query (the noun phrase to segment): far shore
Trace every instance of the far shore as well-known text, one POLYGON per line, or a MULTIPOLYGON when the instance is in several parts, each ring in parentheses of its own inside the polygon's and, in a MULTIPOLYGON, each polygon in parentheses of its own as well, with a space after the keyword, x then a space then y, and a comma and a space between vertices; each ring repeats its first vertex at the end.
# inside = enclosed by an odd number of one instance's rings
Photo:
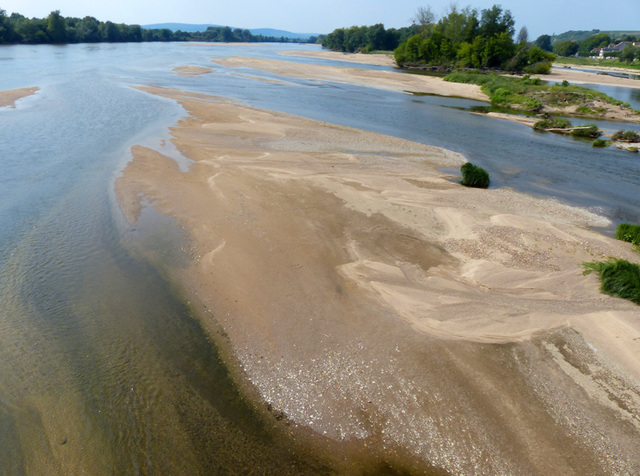
POLYGON ((10 90, 0 91, 0 107, 15 107, 15 103, 20 99, 34 94, 40 89, 37 87, 28 87, 26 88, 22 88, 10 90))
MULTIPOLYGON (((414 473, 441 469, 451 473, 526 474, 608 474, 637 467, 640 429, 640 324, 635 304, 601 294, 596 276, 582 274, 582 263, 611 256, 637 260, 631 246, 587 229, 609 221, 588 211, 502 189, 477 190, 462 187, 439 169, 459 167, 466 159, 454 152, 383 135, 246 106, 230 100, 157 87, 143 87, 141 91, 178 101, 189 114, 171 129, 173 145, 194 163, 185 172, 159 149, 134 146, 132 159, 116 182, 118 201, 133 227, 145 203, 174 218, 189 233, 192 263, 172 272, 202 313, 203 326, 213 335, 222 330, 239 365, 237 376, 257 391, 264 413, 287 422, 286 433, 308 428, 318 435, 414 473), (628 400, 617 396, 630 391, 628 400)), ((244 65, 293 77, 334 78, 396 89, 410 80, 319 67, 248 58, 216 59, 227 68, 244 65)), ((433 83, 415 76, 425 89, 433 83)))

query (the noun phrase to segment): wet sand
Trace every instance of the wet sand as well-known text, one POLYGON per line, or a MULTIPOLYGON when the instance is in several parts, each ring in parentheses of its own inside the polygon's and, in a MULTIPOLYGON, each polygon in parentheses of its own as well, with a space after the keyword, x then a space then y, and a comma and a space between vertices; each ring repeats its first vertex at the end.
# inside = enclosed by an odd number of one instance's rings
POLYGON ((192 76, 199 76, 215 72, 215 70, 211 68, 202 67, 193 65, 187 65, 183 66, 174 67, 172 70, 181 76, 191 77, 192 76))
POLYGON ((504 190, 467 189, 452 182, 436 167, 458 167, 465 159, 452 152, 391 137, 254 108, 218 98, 158 88, 143 88, 145 92, 178 100, 190 114, 171 129, 174 145, 194 163, 186 173, 160 151, 135 146, 132 159, 115 185, 124 216, 134 225, 145 200, 177 220, 190 236, 191 265, 174 271, 173 278, 184 286, 213 337, 222 327, 237 365, 236 377, 255 393, 262 409, 294 434, 312 429, 319 454, 328 439, 378 462, 409 471, 478 474, 627 474, 640 472, 640 323, 637 305, 600 294, 597 276, 582 274, 582 262, 614 256, 638 261, 630 246, 588 230, 586 226, 603 226, 607 220, 582 210, 504 190))
POLYGON ((20 99, 34 94, 40 89, 37 87, 29 87, 27 88, 22 88, 10 90, 0 91, 0 107, 15 107, 15 102, 20 99))

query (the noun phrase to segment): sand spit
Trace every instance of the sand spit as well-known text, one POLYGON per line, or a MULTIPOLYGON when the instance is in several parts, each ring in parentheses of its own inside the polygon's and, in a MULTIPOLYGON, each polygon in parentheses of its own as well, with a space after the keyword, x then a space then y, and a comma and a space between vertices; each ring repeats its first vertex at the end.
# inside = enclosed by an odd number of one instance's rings
POLYGON ((181 76, 188 76, 186 77, 195 76, 199 76, 215 72, 215 69, 192 65, 187 65, 183 66, 179 66, 174 68, 172 70, 181 76))
POLYGON ((358 447, 371 461, 386 461, 397 468, 420 472, 435 468, 458 474, 637 474, 640 470, 640 316, 637 305, 600 294, 596 276, 583 276, 581 263, 614 255, 638 261, 630 247, 584 228, 602 222, 601 217, 548 200, 538 200, 506 190, 473 190, 451 183, 435 166, 458 166, 464 159, 452 152, 387 136, 253 108, 216 98, 157 88, 144 88, 147 92, 178 100, 190 114, 171 130, 176 147, 195 162, 183 173, 174 161, 149 148, 133 147, 133 158, 115 185, 124 214, 134 224, 143 199, 177 220, 191 234, 192 264, 173 275, 191 292, 191 300, 205 308, 204 325, 213 331, 221 326, 241 367, 240 378, 255 387, 267 414, 290 421, 289 431, 314 430, 320 453, 329 440, 349 448, 358 447))
POLYGON ((23 88, 10 90, 0 91, 0 107, 15 107, 15 102, 20 99, 34 94, 40 89, 37 87, 29 87, 27 88, 23 88))
MULTIPOLYGON (((555 81, 559 82, 566 80, 571 83, 580 84, 592 84, 624 87, 640 89, 640 80, 616 77, 610 75, 581 71, 572 68, 564 67, 561 65, 554 65, 549 75, 545 75, 540 78, 544 80, 555 81)), ((583 66, 582 68, 597 70, 603 73, 608 71, 613 72, 635 73, 640 74, 637 71, 611 68, 607 68, 591 66, 583 66)), ((581 68, 581 66, 576 66, 576 68, 581 68)))
POLYGON ((383 71, 333 66, 304 64, 284 61, 247 57, 233 57, 229 58, 214 58, 213 62, 228 68, 248 68, 260 70, 283 76, 309 80, 317 80, 351 84, 401 92, 408 91, 429 94, 460 97, 484 101, 488 101, 488 97, 481 91, 479 86, 475 85, 445 82, 441 78, 390 71, 383 71))
POLYGON ((314 51, 306 51, 289 51, 281 53, 287 56, 295 56, 326 59, 330 60, 371 65, 397 67, 393 54, 375 54, 353 53, 344 53, 330 50, 314 51))

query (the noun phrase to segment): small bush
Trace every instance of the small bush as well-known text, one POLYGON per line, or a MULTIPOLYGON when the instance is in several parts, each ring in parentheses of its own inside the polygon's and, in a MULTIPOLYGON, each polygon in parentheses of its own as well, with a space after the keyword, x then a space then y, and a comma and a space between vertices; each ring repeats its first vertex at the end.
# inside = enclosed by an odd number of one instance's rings
POLYGON ((619 130, 612 135, 612 139, 617 141, 624 142, 640 142, 640 134, 634 131, 627 131, 619 130))
POLYGON ((482 168, 474 165, 470 163, 466 163, 460 168, 462 177, 461 184, 466 186, 480 188, 488 188, 490 181, 488 172, 482 168))
POLYGON ((600 274, 602 291, 608 294, 618 297, 627 299, 637 304, 640 304, 640 268, 637 264, 631 263, 625 260, 618 259, 605 262, 599 262, 585 263, 585 275, 595 270, 600 274))
POLYGON ((569 120, 562 118, 551 118, 538 121, 534 124, 534 129, 537 130, 560 129, 570 128, 572 126, 569 120))
POLYGON ((580 138, 597 138, 602 134, 598 127, 594 124, 588 124, 581 128, 572 130, 571 133, 572 136, 580 138))
POLYGON ((638 153, 639 149, 635 147, 629 147, 628 149, 627 147, 627 151, 631 152, 638 153))
POLYGON ((542 61, 525 67, 525 72, 532 74, 549 74, 551 69, 552 63, 551 61, 542 61))
POLYGON ((640 225, 636 225, 628 223, 623 223, 618 225, 614 236, 616 239, 632 243, 640 247, 640 225))
POLYGON ((602 139, 595 139, 593 142, 593 147, 599 148, 608 147, 610 144, 610 142, 606 140, 602 139))

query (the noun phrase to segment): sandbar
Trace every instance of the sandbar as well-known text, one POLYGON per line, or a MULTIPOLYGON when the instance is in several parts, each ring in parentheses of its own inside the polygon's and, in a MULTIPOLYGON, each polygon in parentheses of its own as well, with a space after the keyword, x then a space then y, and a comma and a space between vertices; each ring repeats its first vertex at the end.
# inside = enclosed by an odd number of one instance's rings
POLYGON ((336 61, 383 66, 398 67, 392 54, 375 54, 353 53, 346 53, 328 50, 316 51, 308 51, 300 50, 298 51, 291 51, 283 52, 282 55, 292 56, 296 56, 327 59, 336 61))
POLYGON ((216 71, 212 68, 210 68, 192 65, 186 65, 184 66, 178 66, 173 68, 173 71, 182 76, 190 77, 193 76, 200 76, 211 73, 216 71))
POLYGON ((444 471, 457 474, 628 474, 640 471, 640 325, 637 305, 599 293, 597 276, 583 275, 581 262, 613 256, 638 261, 630 246, 589 230, 587 226, 603 226, 607 220, 587 211, 501 189, 478 190, 461 187, 438 168, 459 166, 466 159, 450 151, 392 137, 252 107, 218 98, 149 86, 142 91, 177 100, 189 114, 171 129, 174 145, 193 162, 187 172, 157 150, 135 145, 132 159, 116 182, 116 192, 124 214, 133 226, 145 201, 176 220, 189 234, 190 265, 172 271, 172 278, 181 283, 212 336, 222 330, 238 363, 236 376, 255 389, 265 413, 287 422, 287 433, 310 429, 319 441, 339 442, 370 458, 413 473, 444 471))
POLYGON ((22 88, 10 90, 0 91, 0 107, 15 107, 15 102, 20 99, 34 94, 40 89, 37 87, 28 87, 26 88, 22 88))
POLYGON ((427 94, 435 94, 443 96, 454 96, 488 102, 488 98, 477 85, 446 82, 437 77, 410 74, 397 71, 384 71, 323 65, 304 64, 292 62, 250 57, 232 57, 230 58, 214 58, 213 62, 228 68, 250 68, 264 71, 282 76, 310 80, 318 80, 358 85, 401 92, 415 92, 427 94))
MULTIPOLYGON (((542 80, 556 81, 560 82, 564 80, 578 84, 587 84, 614 86, 633 88, 640 89, 640 80, 620 77, 578 70, 560 65, 554 65, 549 75, 540 76, 542 80)), ((620 72, 640 75, 637 70, 629 70, 591 66, 584 66, 585 69, 591 69, 599 71, 602 73, 609 72, 620 72)), ((580 66, 575 67, 580 69, 580 66)))

